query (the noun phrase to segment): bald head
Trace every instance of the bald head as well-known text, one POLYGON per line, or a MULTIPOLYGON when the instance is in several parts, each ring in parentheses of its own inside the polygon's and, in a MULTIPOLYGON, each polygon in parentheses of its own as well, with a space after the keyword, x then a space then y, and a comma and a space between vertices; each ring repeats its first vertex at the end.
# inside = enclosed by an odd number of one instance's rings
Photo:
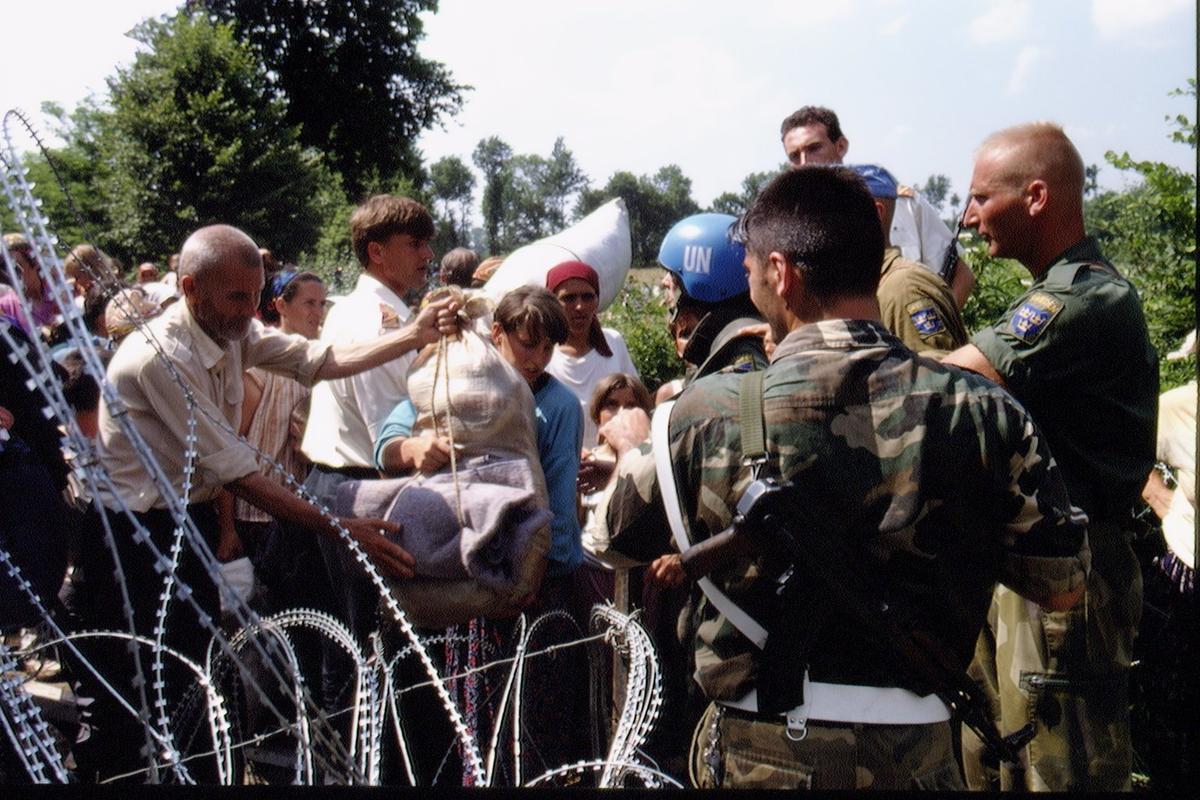
POLYGON ((1082 206, 1085 178, 1085 167, 1081 157, 1060 126, 1047 122, 1032 122, 1005 129, 992 134, 980 146, 976 155, 977 159, 990 158, 997 167, 996 178, 1012 189, 1023 189, 1031 182, 1041 180, 1049 186, 1056 200, 1066 205, 1082 206))
POLYGON ((227 225, 213 225, 199 229, 189 236, 182 248, 179 261, 179 278, 187 276, 202 282, 219 268, 223 266, 241 266, 254 269, 262 269, 262 258, 257 245, 246 233, 235 227, 227 225))

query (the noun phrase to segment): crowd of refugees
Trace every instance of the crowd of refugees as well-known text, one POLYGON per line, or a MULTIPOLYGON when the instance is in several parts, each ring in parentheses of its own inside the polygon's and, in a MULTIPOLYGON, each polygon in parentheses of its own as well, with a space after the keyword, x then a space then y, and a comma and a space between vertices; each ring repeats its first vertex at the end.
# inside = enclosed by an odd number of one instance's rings
MULTIPOLYGON (((701 786, 1128 790, 1131 770, 1128 679, 1141 608, 1141 569, 1130 546, 1132 514, 1143 490, 1157 514, 1193 517, 1195 382, 1169 402, 1171 433, 1159 432, 1158 367, 1137 293, 1083 229, 1083 161, 1060 127, 1037 122, 996 132, 979 147, 963 223, 983 237, 992 256, 1019 260, 1033 282, 994 323, 969 333, 960 314, 975 282, 953 234, 920 195, 877 164, 842 165, 850 144, 832 110, 808 106, 785 118, 780 135, 791 168, 767 183, 742 218, 705 212, 677 221, 661 243, 662 290, 684 378, 659 387, 643 385, 621 333, 600 323, 601 277, 591 264, 567 259, 475 314, 470 299, 503 262, 460 247, 444 255, 432 282, 434 219, 409 198, 377 194, 353 210, 348 234, 362 274, 333 306, 320 276, 276 260, 240 229, 217 224, 195 230, 166 269, 144 262, 127 285, 116 262, 89 244, 73 248, 62 263, 121 407, 111 408, 60 325, 61 311, 37 271, 37 249, 17 233, 3 237, 21 286, 0 286, 1 346, 44 338, 82 431, 94 440, 111 482, 90 498, 73 478, 57 426, 19 366, 0 352, 0 470, 4 484, 3 542, 42 597, 78 630, 128 629, 106 537, 115 539, 137 632, 153 636, 163 579, 141 532, 167 553, 177 526, 129 431, 145 442, 219 561, 252 565, 251 604, 262 614, 307 607, 338 618, 363 650, 397 654, 405 642, 354 551, 360 549, 411 608, 453 695, 476 742, 491 740, 507 672, 477 668, 512 655, 526 619, 560 627, 545 643, 585 638, 593 604, 615 601, 637 611, 662 661, 664 710, 646 752, 661 769, 701 786), (424 511, 415 489, 442 486, 459 514, 449 542, 419 542, 424 511), (502 543, 515 523, 477 524, 501 495, 527 511, 521 549, 502 543), (1165 458, 1181 471, 1177 493, 1151 467, 1165 458), (479 565, 519 554, 498 583, 479 565), (498 468, 500 451, 523 463, 518 475, 498 468), (69 590, 55 600, 70 561, 69 590)), ((603 754, 613 710, 595 702, 594 685, 611 686, 614 668, 567 647, 529 667, 523 751, 498 765, 502 783, 603 754)), ((144 775, 143 728, 87 670, 76 670, 76 695, 89 699, 71 755, 83 781, 144 775)), ((432 690, 400 698, 413 763, 388 756, 384 779, 471 783, 467 759, 432 690)), ((185 548, 176 569, 191 598, 168 607, 165 644, 201 662, 222 602, 201 561, 185 548)), ((327 639, 296 639, 304 680, 341 737, 348 736, 354 665, 327 639)), ((92 642, 83 651, 109 679, 131 672, 125 646, 92 642)), ((1181 533, 1163 566, 1190 593, 1194 553, 1181 533)), ((37 624, 18 592, 3 586, 5 630, 37 624)), ((184 698, 189 676, 167 670, 170 701, 184 698)), ((402 667, 401 682, 425 680, 416 662, 402 667)))

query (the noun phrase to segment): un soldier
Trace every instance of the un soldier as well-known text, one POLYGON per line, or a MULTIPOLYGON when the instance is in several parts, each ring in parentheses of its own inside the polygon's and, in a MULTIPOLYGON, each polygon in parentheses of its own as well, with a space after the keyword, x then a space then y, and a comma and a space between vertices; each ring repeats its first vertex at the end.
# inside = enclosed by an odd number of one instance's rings
MULTIPOLYGON (((1005 391, 971 374, 916 357, 881 325, 876 293, 884 247, 873 199, 855 174, 843 168, 804 169, 779 175, 758 195, 744 222, 750 294, 778 341, 770 366, 758 373, 720 372, 697 380, 683 391, 666 418, 655 417, 655 445, 641 441, 647 420, 635 410, 622 412, 604 429, 608 440, 622 455, 604 512, 618 550, 647 560, 667 550, 660 533, 668 528, 660 495, 677 493, 684 539, 696 543, 724 530, 754 471, 788 479, 792 506, 805 509, 814 532, 852 555, 835 565, 862 575, 873 590, 873 608, 940 652, 959 674, 967 668, 997 580, 1048 608, 1069 608, 1080 596, 1089 559, 1081 514, 1072 508, 1054 460, 1029 416, 1005 391), (744 409, 758 405, 764 460, 754 469, 745 459, 752 440, 744 409), (760 394, 742 391, 762 375, 760 394)), ((695 642, 696 680, 711 703, 697 728, 691 762, 700 787, 961 788, 946 705, 893 661, 840 604, 827 604, 820 593, 790 592, 789 565, 761 546, 712 570, 695 642), (760 629, 778 623, 803 632, 804 647, 791 662, 788 637, 760 629)), ((681 579, 678 557, 657 560, 656 571, 669 582, 681 579)))
POLYGON ((877 296, 884 325, 911 349, 929 356, 938 357, 966 343, 967 335, 958 306, 946 282, 919 263, 905 258, 899 248, 890 244, 890 231, 895 211, 898 187, 895 178, 885 168, 872 164, 850 166, 863 180, 873 197, 883 230, 885 250, 877 296))
MULTIPOLYGON (((767 361, 761 336, 756 332, 764 321, 750 300, 748 282, 743 268, 744 246, 730 237, 737 218, 727 214, 702 213, 679 220, 668 232, 660 246, 658 262, 667 271, 662 282, 669 308, 671 332, 679 355, 688 365, 688 381, 672 382, 670 394, 674 394, 687 382, 730 366, 746 369, 761 369, 767 361)), ((669 394, 660 391, 660 398, 669 394)))
MULTIPOLYGON (((996 595, 972 671, 996 695, 1002 727, 1021 726, 1033 715, 1040 731, 1028 748, 1022 770, 1000 774, 1001 786, 1034 790, 1122 790, 1130 787, 1131 754, 1127 689, 1131 653, 1141 609, 1141 574, 1126 532, 1133 504, 1154 461, 1158 371, 1138 295, 1085 233, 1083 218, 1084 165, 1077 151, 1058 126, 1034 122, 1001 131, 987 138, 977 153, 965 222, 987 242, 991 256, 1018 259, 1032 274, 1034 282, 995 323, 976 334, 970 344, 946 357, 946 362, 970 368, 1009 389, 1038 422, 1059 462, 1072 500, 1086 512, 1094 567, 1088 579, 1086 602, 1067 613, 1041 614, 1001 587, 996 595)), ((969 782, 983 787, 984 775, 967 736, 964 741, 969 782)))

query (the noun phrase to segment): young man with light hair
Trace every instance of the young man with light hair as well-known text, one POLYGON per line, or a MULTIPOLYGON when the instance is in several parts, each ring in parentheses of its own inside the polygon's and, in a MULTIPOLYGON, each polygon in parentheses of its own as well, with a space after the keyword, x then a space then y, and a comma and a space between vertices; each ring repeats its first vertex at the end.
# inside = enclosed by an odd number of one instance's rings
POLYGON ((1140 566, 1129 544, 1132 509, 1154 460, 1158 378, 1157 360, 1136 290, 1102 254, 1096 241, 1086 234, 1083 215, 1084 164, 1077 150, 1058 125, 1039 121, 1006 129, 989 136, 977 150, 965 220, 986 241, 991 257, 1016 259, 1031 273, 1033 284, 991 325, 975 333, 970 343, 949 354, 942 362, 973 370, 1006 388, 1023 404, 1045 434, 1074 504, 1087 513, 1092 560, 1085 603, 1066 612, 1038 612, 1008 590, 998 587, 972 666, 973 675, 992 696, 1002 730, 1008 733, 1034 721, 1038 728, 1019 768, 993 773, 982 766, 974 737, 964 734, 964 759, 969 783, 975 788, 1110 791, 1130 789, 1131 754, 1128 679, 1142 602, 1140 566))

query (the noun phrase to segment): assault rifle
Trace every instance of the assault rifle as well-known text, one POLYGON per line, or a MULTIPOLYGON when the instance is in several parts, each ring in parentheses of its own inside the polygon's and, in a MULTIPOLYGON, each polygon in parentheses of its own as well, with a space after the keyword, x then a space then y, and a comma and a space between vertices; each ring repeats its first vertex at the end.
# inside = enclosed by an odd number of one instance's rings
MULTIPOLYGON (((795 501, 792 483, 772 478, 755 480, 740 498, 732 527, 687 549, 681 559, 685 573, 694 580, 735 559, 755 552, 774 554, 790 565, 780 579, 779 595, 789 596, 789 583, 818 589, 826 601, 850 617, 854 629, 865 634, 873 647, 918 684, 931 687, 953 714, 979 736, 990 759, 1017 763, 1021 749, 1033 738, 1037 727, 1031 722, 1008 736, 1001 735, 991 715, 989 703, 977 685, 959 668, 945 646, 898 624, 883 603, 869 599, 875 596, 861 571, 852 570, 853 559, 844 540, 819 525, 808 509, 795 501)), ((785 609, 780 613, 795 617, 795 609, 785 609)))

